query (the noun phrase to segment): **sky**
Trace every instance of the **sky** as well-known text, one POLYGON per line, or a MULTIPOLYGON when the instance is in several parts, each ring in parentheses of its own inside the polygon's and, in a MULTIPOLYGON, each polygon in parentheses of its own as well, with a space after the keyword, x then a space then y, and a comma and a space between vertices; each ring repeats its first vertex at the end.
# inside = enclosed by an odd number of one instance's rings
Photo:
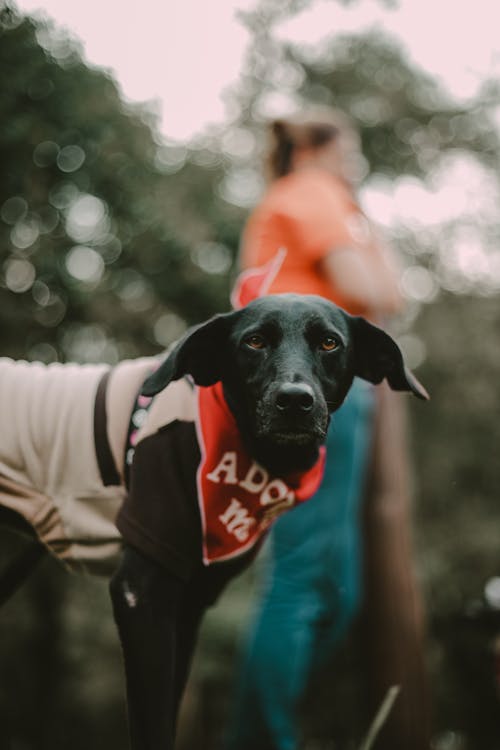
MULTIPOLYGON (((92 64, 111 69, 125 96, 134 101, 156 100, 160 111, 161 129, 166 137, 177 140, 187 140, 203 130, 208 124, 224 121, 226 114, 222 92, 236 81, 248 43, 248 35, 236 13, 254 7, 255 0, 145 0, 139 3, 123 0, 16 0, 19 10, 30 13, 44 12, 82 41, 85 59, 92 64)), ((453 94, 461 98, 473 95, 483 77, 492 72, 500 73, 500 2, 492 0, 399 0, 396 8, 388 8, 375 0, 360 0, 345 8, 333 0, 313 0, 310 8, 281 25, 278 30, 279 37, 297 42, 314 44, 333 31, 361 31, 374 25, 400 38, 411 60, 441 79, 453 94)))

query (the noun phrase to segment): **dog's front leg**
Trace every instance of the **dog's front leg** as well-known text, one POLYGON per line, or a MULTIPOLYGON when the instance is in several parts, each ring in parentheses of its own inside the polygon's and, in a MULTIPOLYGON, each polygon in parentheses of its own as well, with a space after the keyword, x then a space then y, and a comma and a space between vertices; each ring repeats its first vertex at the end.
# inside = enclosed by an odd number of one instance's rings
POLYGON ((176 632, 180 598, 183 585, 181 581, 133 549, 126 546, 122 561, 110 584, 110 590, 115 617, 121 640, 125 665, 131 743, 133 750, 169 750, 173 747, 175 727, 175 713, 179 698, 176 694, 175 666, 176 632))

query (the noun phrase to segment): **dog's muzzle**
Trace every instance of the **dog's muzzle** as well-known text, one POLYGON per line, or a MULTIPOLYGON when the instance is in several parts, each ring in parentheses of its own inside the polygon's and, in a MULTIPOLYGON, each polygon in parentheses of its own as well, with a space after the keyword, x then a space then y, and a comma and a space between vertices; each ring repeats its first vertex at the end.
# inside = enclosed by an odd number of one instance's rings
POLYGON ((324 438, 328 424, 328 414, 326 406, 316 395, 312 387, 305 383, 285 382, 267 394, 257 411, 257 417, 259 425, 258 431, 261 436, 265 436, 278 444, 307 444, 324 438))

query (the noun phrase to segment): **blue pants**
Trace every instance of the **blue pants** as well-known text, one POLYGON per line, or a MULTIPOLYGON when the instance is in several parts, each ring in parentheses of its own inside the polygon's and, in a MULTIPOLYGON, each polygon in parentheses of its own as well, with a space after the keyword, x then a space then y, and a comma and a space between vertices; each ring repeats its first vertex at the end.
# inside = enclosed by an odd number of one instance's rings
POLYGON ((344 404, 333 416, 327 440, 327 466, 322 486, 311 500, 282 516, 272 528, 269 569, 261 602, 244 654, 227 735, 226 750, 295 750, 298 746, 297 708, 312 672, 331 654, 357 610, 361 593, 361 536, 359 512, 363 493, 372 423, 373 389, 362 381, 356 380, 344 404))

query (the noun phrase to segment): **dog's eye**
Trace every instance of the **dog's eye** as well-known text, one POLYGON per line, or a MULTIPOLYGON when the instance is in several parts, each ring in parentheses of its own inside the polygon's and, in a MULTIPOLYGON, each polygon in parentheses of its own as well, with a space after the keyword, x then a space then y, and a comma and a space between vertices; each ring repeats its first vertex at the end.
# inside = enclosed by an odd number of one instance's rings
POLYGON ((263 337, 257 334, 254 334, 245 339, 245 343, 252 349, 263 349, 265 346, 265 341, 263 337))
POLYGON ((324 351, 332 351, 336 349, 338 345, 338 343, 336 339, 332 337, 328 336, 322 340, 320 344, 320 348, 324 351))

